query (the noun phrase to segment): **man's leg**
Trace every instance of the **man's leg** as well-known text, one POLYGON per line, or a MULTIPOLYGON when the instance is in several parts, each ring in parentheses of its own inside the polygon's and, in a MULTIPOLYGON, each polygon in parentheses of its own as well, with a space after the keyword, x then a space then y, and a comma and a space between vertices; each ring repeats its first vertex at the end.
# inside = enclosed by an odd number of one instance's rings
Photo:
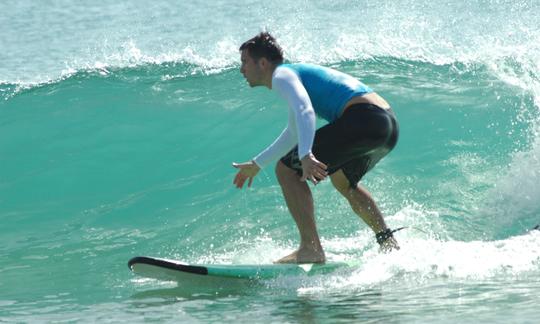
POLYGON ((295 170, 289 168, 279 161, 276 167, 276 174, 282 190, 288 208, 295 221, 299 231, 301 239, 300 248, 291 254, 275 262, 277 263, 317 263, 325 261, 325 256, 317 232, 314 214, 314 204, 312 194, 307 182, 302 182, 295 170))
MULTIPOLYGON (((339 170, 330 176, 333 185, 349 202, 354 212, 361 217, 366 224, 377 234, 387 229, 386 224, 380 211, 370 193, 365 188, 358 184, 356 188, 352 188, 348 180, 342 170, 339 170)), ((385 241, 381 247, 382 251, 390 251, 393 249, 399 249, 397 242, 392 236, 385 241)))

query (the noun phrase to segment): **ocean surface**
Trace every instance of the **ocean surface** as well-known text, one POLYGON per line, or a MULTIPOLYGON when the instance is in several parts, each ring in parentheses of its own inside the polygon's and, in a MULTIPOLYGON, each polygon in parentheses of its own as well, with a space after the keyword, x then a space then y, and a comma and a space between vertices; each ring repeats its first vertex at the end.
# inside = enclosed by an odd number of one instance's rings
POLYGON ((67 1, 0 1, 0 322, 117 322, 404 323, 537 323, 540 313, 540 231, 531 230, 540 220, 540 1, 500 0, 450 1, 405 0, 327 1, 67 1), (321 64, 354 75, 388 100, 399 118, 401 132, 398 147, 361 181, 376 198, 390 227, 410 226, 396 235, 402 250, 380 255, 374 236, 327 181, 313 188, 319 230, 329 261, 358 260, 362 264, 350 271, 314 277, 285 277, 235 289, 213 289, 135 277, 128 269, 127 260, 140 254, 198 263, 269 263, 293 251, 298 245, 298 233, 284 203, 272 166, 260 173, 250 190, 237 190, 232 183, 235 172, 230 163, 247 161, 268 145, 286 125, 287 111, 281 98, 266 88, 249 88, 239 71, 239 44, 263 30, 271 31, 282 45, 289 61, 321 64))

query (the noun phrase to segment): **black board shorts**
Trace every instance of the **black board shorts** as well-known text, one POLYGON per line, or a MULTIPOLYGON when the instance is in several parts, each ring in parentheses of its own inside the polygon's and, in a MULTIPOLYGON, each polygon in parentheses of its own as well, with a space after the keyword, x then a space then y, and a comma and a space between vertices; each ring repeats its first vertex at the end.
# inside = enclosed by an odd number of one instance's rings
MULTIPOLYGON (((399 134, 399 127, 394 112, 390 109, 384 109, 372 104, 362 103, 349 106, 338 119, 316 130, 312 151, 316 159, 328 165, 328 173, 332 174, 341 169, 347 178, 351 187, 355 188, 364 175, 369 171, 396 146, 399 134)), ((298 154, 298 147, 296 146, 281 159, 281 163, 296 171, 298 175, 302 176, 302 169, 298 154)))

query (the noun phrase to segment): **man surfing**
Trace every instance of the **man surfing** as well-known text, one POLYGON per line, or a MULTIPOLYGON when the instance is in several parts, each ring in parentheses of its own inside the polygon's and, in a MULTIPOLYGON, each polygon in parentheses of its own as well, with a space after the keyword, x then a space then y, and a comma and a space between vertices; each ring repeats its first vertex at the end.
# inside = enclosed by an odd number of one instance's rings
POLYGON ((241 59, 241 72, 251 87, 263 86, 276 91, 286 102, 289 110, 288 125, 273 143, 247 163, 232 163, 239 170, 234 179, 235 186, 241 189, 247 180, 249 188, 260 170, 279 158, 275 171, 287 205, 300 233, 300 248, 275 262, 280 263, 323 263, 326 259, 316 228, 313 197, 307 181, 311 181, 315 185, 329 176, 335 189, 347 199, 353 209, 375 233, 376 239, 383 251, 389 251, 400 248, 393 236, 393 231, 387 227, 380 211, 370 193, 357 182, 393 149, 397 142, 399 133, 397 120, 388 103, 371 89, 352 76, 321 66, 309 64, 283 64, 283 53, 275 38, 265 31, 240 45, 241 59), (328 124, 316 130, 315 115, 327 120, 328 124))

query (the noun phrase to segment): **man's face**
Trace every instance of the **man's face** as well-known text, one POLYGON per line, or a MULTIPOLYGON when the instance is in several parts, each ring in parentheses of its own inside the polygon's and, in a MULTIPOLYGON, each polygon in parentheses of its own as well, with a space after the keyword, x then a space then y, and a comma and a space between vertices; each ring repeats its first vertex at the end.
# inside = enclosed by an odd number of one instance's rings
POLYGON ((241 66, 240 71, 243 75, 251 87, 253 87, 261 85, 262 72, 261 68, 258 63, 254 61, 252 57, 249 55, 248 50, 243 50, 241 53, 241 66))

